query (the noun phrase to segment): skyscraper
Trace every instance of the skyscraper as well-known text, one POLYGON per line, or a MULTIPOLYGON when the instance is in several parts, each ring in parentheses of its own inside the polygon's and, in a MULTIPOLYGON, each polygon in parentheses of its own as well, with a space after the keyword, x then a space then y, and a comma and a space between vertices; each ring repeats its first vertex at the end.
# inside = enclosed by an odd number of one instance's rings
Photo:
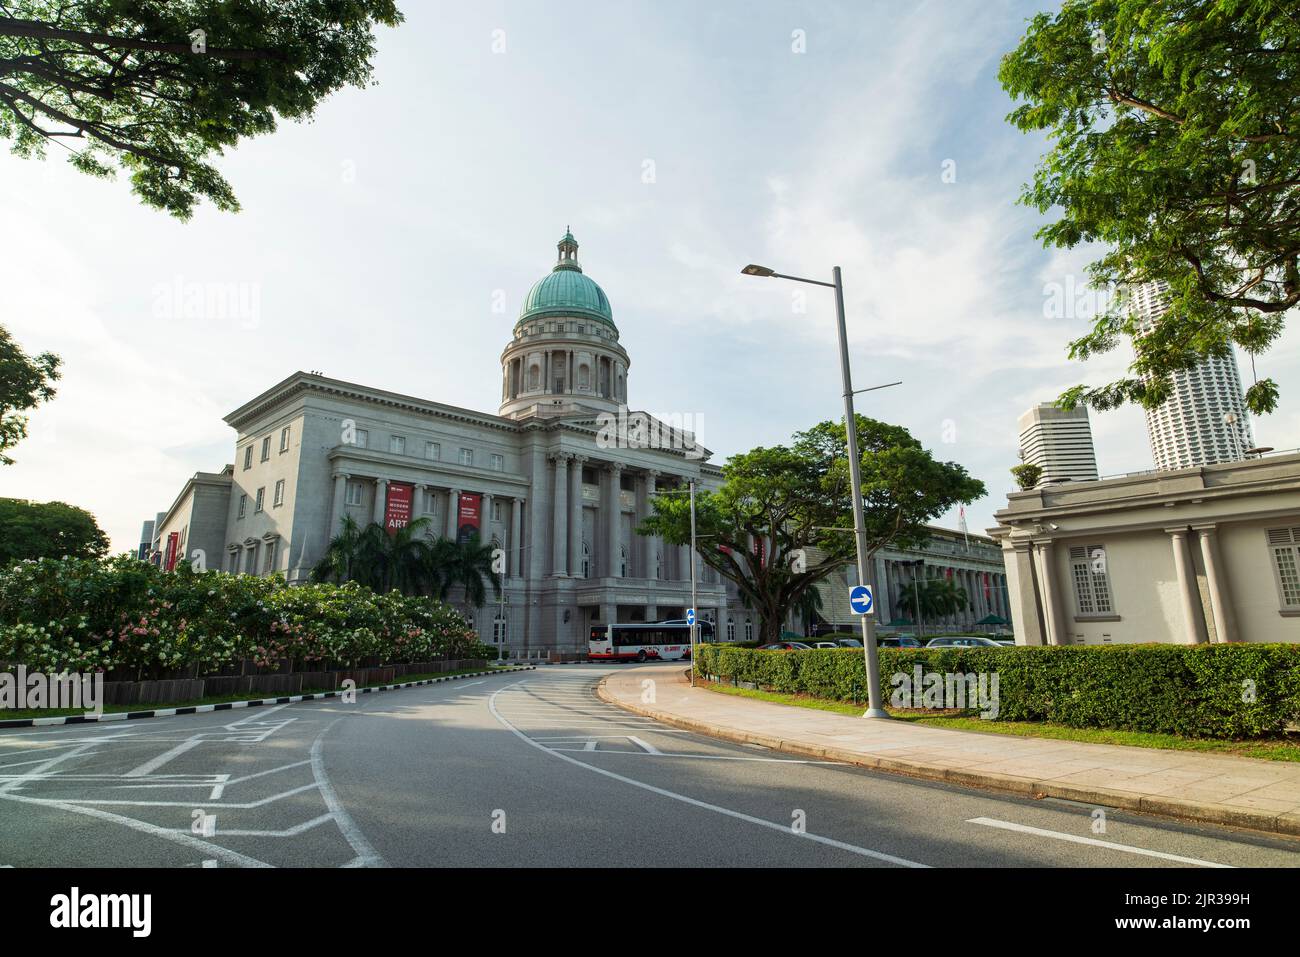
MULTIPOLYGON (((1254 444, 1235 355, 1224 357, 1207 357, 1192 369, 1172 373, 1173 387, 1169 398, 1158 407, 1146 410, 1147 429, 1156 470, 1170 470, 1242 460, 1254 444)), ((1130 308, 1139 320, 1142 332, 1149 330, 1169 309, 1168 285, 1162 281, 1138 285, 1131 292, 1130 308)), ((1140 332, 1134 347, 1140 347, 1140 332)))
POLYGON ((1082 481, 1097 480, 1098 473, 1087 408, 1083 406, 1067 411, 1051 403, 1041 403, 1022 414, 1018 420, 1020 456, 1025 463, 1042 467, 1042 475, 1038 485, 1052 484, 1064 481, 1082 481))

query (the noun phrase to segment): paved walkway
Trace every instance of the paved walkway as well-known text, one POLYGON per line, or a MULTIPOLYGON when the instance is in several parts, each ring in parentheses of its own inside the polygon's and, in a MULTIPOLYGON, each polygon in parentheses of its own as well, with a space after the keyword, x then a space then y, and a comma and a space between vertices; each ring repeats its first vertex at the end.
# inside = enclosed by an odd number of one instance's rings
POLYGON ((734 741, 759 744, 783 751, 965 785, 995 788, 1040 797, 1056 797, 1093 804, 1300 836, 1300 764, 1207 753, 1152 749, 942 729, 898 721, 870 720, 691 688, 680 664, 623 669, 603 680, 598 691, 606 701, 668 723, 734 741), (655 679, 653 703, 645 703, 647 678, 655 679))

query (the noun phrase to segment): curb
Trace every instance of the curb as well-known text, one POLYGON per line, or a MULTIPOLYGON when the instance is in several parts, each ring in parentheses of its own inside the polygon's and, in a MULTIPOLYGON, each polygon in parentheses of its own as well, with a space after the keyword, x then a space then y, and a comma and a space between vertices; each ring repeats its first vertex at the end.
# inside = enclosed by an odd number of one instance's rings
MULTIPOLYGON (((42 727, 76 724, 91 724, 122 720, 130 720, 196 714, 263 706, 280 705, 339 697, 344 693, 339 690, 307 694, 139 711, 76 715, 53 717, 0 720, 0 729, 42 727)), ((511 668, 497 669, 388 685, 370 686, 354 689, 358 695, 417 687, 461 679, 532 670, 537 666, 516 666, 511 668)))
POLYGON ((894 758, 886 758, 830 747, 824 747, 716 725, 631 703, 613 696, 605 687, 607 678, 602 678, 595 691, 601 700, 627 711, 677 727, 735 743, 756 744, 784 753, 833 761, 872 770, 961 786, 994 790, 1034 799, 1054 798, 1192 822, 1222 825, 1300 838, 1300 813, 1278 813, 1245 808, 1234 808, 1154 795, 1144 795, 1107 788, 1066 785, 1020 776, 951 768, 894 758))

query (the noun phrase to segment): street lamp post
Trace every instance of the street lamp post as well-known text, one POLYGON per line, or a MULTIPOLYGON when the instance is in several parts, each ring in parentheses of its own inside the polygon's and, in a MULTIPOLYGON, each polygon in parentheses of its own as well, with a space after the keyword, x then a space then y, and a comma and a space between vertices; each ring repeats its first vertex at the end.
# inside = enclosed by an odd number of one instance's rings
MULTIPOLYGON (((860 470, 860 461, 847 337, 841 268, 834 266, 832 283, 779 274, 770 268, 751 264, 741 270, 745 275, 785 279, 833 288, 835 292, 840 360, 856 548, 856 559, 859 584, 872 583, 867 564, 867 542, 860 470)), ((889 718, 883 706, 873 610, 861 616, 868 698, 868 708, 863 717, 889 718)))

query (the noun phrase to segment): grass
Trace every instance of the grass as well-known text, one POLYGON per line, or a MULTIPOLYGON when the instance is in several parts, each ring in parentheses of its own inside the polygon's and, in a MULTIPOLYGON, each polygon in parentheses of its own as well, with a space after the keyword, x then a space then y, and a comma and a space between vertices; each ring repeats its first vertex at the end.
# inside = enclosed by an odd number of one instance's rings
MULTIPOLYGON (((986 720, 965 714, 941 714, 888 708, 893 718, 918 724, 970 732, 1054 739, 1147 748, 1207 752, 1280 761, 1300 762, 1300 735, 1242 741, 1192 738, 1168 734, 1100 729, 1084 729, 1046 722, 1010 722, 986 720)), ((856 717, 862 714, 865 705, 818 698, 812 696, 744 689, 702 681, 697 678, 697 684, 715 692, 856 717)))
MULTIPOLYGON (((155 710, 242 701, 263 700, 317 693, 335 689, 305 687, 300 691, 284 694, 269 693, 260 695, 239 694, 208 696, 198 699, 168 702, 104 705, 103 713, 114 713, 155 710)), ((0 720, 69 716, 86 714, 85 709, 0 709, 0 720)), ((484 669, 461 669, 452 671, 412 674, 399 677, 390 682, 375 682, 358 686, 358 690, 365 687, 380 687, 390 684, 402 684, 434 678, 478 673, 484 669)), ((489 662, 488 671, 495 663, 489 662)))

